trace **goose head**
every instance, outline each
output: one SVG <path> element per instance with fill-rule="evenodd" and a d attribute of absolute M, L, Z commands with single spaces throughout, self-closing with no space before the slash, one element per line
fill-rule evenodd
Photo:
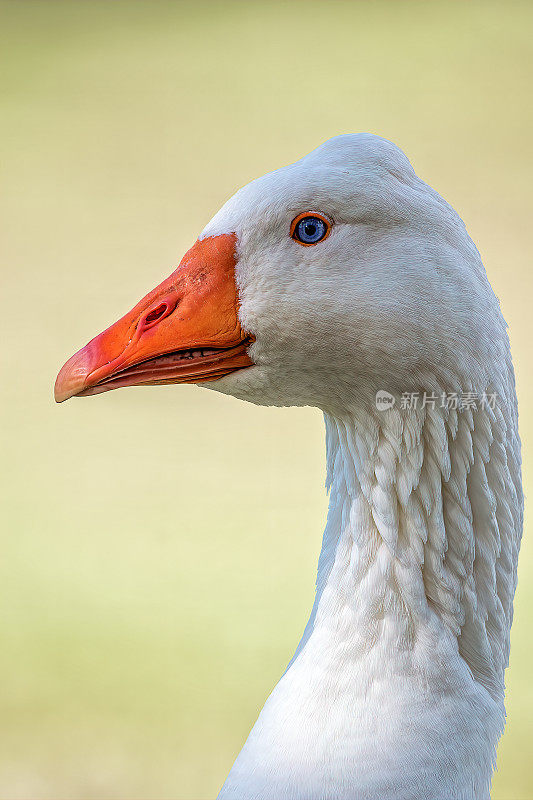
<path fill-rule="evenodd" d="M 382 387 L 394 394 L 423 387 L 471 385 L 490 362 L 499 317 L 485 274 L 459 217 L 440 196 L 418 178 L 405 155 L 394 144 L 371 134 L 337 136 L 295 163 L 257 179 L 238 191 L 213 217 L 173 274 L 145 297 L 131 311 L 73 356 L 57 376 L 55 395 L 58 403 L 74 395 L 87 396 L 123 386 L 193 382 L 261 405 L 311 405 L 337 413 L 358 400 L 368 401 Z"/>

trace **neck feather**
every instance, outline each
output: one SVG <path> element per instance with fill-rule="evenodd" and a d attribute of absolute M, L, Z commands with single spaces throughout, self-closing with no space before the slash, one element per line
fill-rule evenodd
<path fill-rule="evenodd" d="M 333 623 L 355 653 L 364 654 L 377 647 L 389 658 L 414 649 L 428 630 L 457 649 L 477 681 L 488 690 L 494 700 L 503 701 L 504 671 L 507 666 L 522 505 L 520 486 L 519 445 L 513 413 L 498 405 L 462 410 L 443 408 L 437 404 L 416 410 L 356 411 L 340 416 L 325 415 L 330 506 L 319 563 L 316 601 L 295 659 L 315 629 Z"/>
<path fill-rule="evenodd" d="M 243 796 L 343 800 L 356 796 L 376 800 L 429 797 L 439 800 L 488 800 L 497 742 L 504 726 L 503 675 L 507 661 L 521 517 L 520 469 L 513 387 L 509 402 L 493 409 L 459 412 L 440 408 L 403 411 L 396 407 L 380 413 L 369 403 L 346 414 L 325 415 L 330 508 L 319 562 L 316 598 L 311 616 L 292 662 L 268 699 L 220 794 L 220 799 Z"/>

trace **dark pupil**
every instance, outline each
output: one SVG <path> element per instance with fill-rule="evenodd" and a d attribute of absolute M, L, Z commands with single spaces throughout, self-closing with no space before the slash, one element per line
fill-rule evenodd
<path fill-rule="evenodd" d="M 312 222 L 308 222 L 306 223 L 305 224 L 305 234 L 310 237 L 311 237 L 315 235 L 317 231 L 316 224 Z"/>

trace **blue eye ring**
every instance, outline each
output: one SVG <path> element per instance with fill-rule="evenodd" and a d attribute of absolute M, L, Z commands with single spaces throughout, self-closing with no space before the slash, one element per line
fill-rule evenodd
<path fill-rule="evenodd" d="M 291 224 L 290 231 L 291 238 L 303 246 L 314 246 L 328 237 L 331 231 L 332 223 L 330 219 L 321 213 L 313 211 L 306 211 L 294 218 Z"/>

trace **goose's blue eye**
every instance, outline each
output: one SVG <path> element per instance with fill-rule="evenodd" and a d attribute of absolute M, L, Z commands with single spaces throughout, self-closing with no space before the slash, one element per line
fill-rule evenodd
<path fill-rule="evenodd" d="M 291 227 L 291 237 L 301 244 L 308 246 L 316 244 L 326 238 L 330 231 L 331 225 L 327 219 L 321 215 L 319 216 L 315 214 L 308 213 L 300 215 L 293 220 Z"/>

